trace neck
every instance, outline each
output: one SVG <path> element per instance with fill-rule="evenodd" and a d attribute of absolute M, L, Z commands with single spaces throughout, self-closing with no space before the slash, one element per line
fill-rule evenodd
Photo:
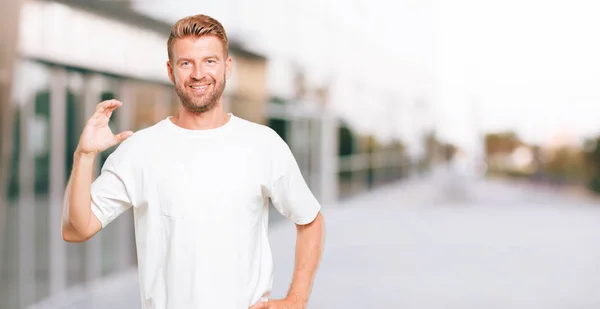
<path fill-rule="evenodd" d="M 174 116 L 171 120 L 174 124 L 183 128 L 191 130 L 203 130 L 214 129 L 222 126 L 229 121 L 230 116 L 223 111 L 222 104 L 219 103 L 215 108 L 200 114 L 193 113 L 187 110 L 180 105 L 178 114 Z"/>

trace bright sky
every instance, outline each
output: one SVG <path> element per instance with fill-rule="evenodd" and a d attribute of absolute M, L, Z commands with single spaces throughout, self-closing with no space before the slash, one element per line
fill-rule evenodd
<path fill-rule="evenodd" d="M 158 1 L 148 2 L 140 0 L 137 5 L 140 10 L 170 22 L 184 16 L 202 12 L 214 16 L 223 22 L 231 33 L 243 35 L 275 61 L 296 60 L 310 68 L 310 75 L 316 80 L 334 80 L 335 107 L 359 130 L 372 131 L 384 138 L 393 132 L 405 140 L 414 141 L 415 134 L 427 120 L 435 124 L 441 136 L 469 149 L 475 148 L 474 127 L 490 130 L 512 129 L 529 141 L 542 142 L 559 132 L 580 135 L 600 134 L 600 46 L 598 35 L 600 27 L 600 2 L 579 0 L 563 1 L 519 0 L 492 1 L 472 0 L 401 0 L 397 1 L 377 0 L 279 1 L 275 0 L 177 1 Z M 415 101 L 421 97 L 429 104 L 429 108 L 416 112 Z"/>
<path fill-rule="evenodd" d="M 491 1 L 462 0 L 441 2 L 438 6 L 438 18 L 442 47 L 439 51 L 442 64 L 437 67 L 442 83 L 438 93 L 441 113 L 445 115 L 439 126 L 448 130 L 447 135 L 464 139 L 467 122 L 460 122 L 469 111 L 468 104 L 478 105 L 479 122 L 483 128 L 491 130 L 514 129 L 525 139 L 538 142 L 547 140 L 551 135 L 561 132 L 577 135 L 600 134 L 600 122 L 597 116 L 600 112 L 600 43 L 597 39 L 600 27 L 600 3 L 596 1 L 547 1 L 525 0 Z M 458 126 L 451 130 L 453 123 Z"/>

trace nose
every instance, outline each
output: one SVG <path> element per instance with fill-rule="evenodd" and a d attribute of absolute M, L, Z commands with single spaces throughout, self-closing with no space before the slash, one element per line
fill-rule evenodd
<path fill-rule="evenodd" d="M 203 66 L 195 65 L 191 75 L 191 79 L 192 78 L 196 80 L 201 80 L 204 75 L 204 71 L 202 67 Z"/>

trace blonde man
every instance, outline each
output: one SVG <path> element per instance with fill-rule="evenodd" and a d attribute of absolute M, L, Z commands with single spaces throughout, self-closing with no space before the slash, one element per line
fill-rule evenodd
<path fill-rule="evenodd" d="M 142 308 L 147 309 L 185 309 L 306 308 L 314 277 L 322 254 L 324 223 L 319 204 L 309 189 L 287 144 L 269 127 L 247 121 L 223 110 L 223 93 L 231 68 L 226 31 L 218 21 L 203 14 L 180 19 L 172 28 L 168 43 L 168 75 L 180 99 L 179 113 L 135 133 L 127 131 L 114 135 L 107 125 L 112 112 L 123 104 L 115 100 L 101 102 L 85 126 L 75 153 L 73 170 L 65 194 L 62 236 L 68 242 L 80 242 L 88 240 L 129 208 L 133 207 Z M 297 225 L 296 258 L 293 279 L 286 298 L 277 300 L 267 299 L 272 288 L 273 266 L 267 231 L 269 198 L 277 210 Z M 98 178 L 92 182 L 93 162 L 101 151 L 121 143 L 106 161 Z"/>

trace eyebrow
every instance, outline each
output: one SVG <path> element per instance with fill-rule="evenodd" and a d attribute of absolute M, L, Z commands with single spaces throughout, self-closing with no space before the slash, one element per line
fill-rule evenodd
<path fill-rule="evenodd" d="M 219 58 L 217 54 L 212 54 L 203 58 L 205 59 L 209 59 L 214 58 L 220 60 L 220 56 Z"/>
<path fill-rule="evenodd" d="M 219 58 L 217 54 L 213 54 L 203 57 L 203 60 L 210 59 L 216 59 L 220 60 L 220 56 Z M 193 59 L 186 57 L 181 57 L 177 59 L 177 63 L 179 63 L 185 61 L 193 62 Z"/>

